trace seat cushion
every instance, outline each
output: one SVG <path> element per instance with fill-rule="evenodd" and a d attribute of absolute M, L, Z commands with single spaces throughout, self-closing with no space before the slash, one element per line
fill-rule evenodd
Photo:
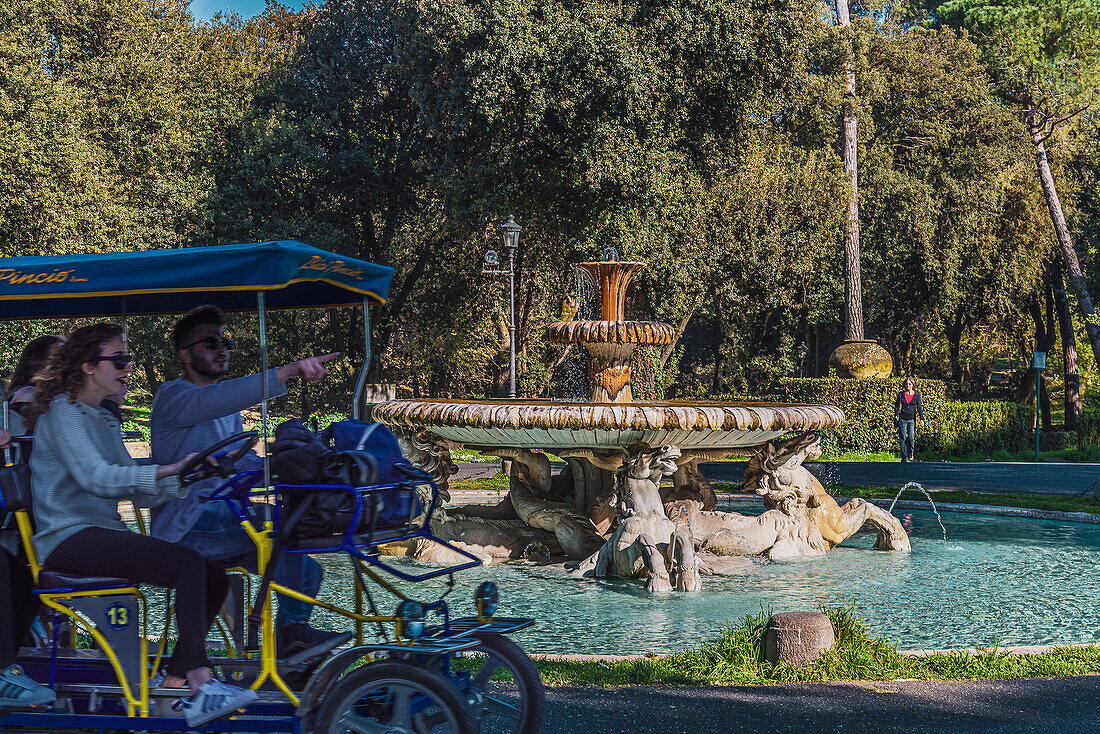
<path fill-rule="evenodd" d="M 89 576 L 50 569 L 41 569 L 38 580 L 38 590 L 43 591 L 59 588 L 121 587 L 135 586 L 136 584 L 128 580 L 115 577 L 97 576 Z"/>

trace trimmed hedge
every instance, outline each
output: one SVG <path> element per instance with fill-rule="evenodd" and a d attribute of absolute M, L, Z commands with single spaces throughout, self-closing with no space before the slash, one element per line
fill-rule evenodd
<path fill-rule="evenodd" d="M 1082 450 L 1100 447 L 1100 402 L 1093 396 L 1084 396 L 1077 429 L 1077 447 Z"/>
<path fill-rule="evenodd" d="M 833 377 L 829 378 L 785 378 L 778 380 L 782 399 L 793 402 L 835 405 L 844 410 L 847 419 L 844 425 L 823 435 L 822 447 L 828 452 L 845 451 L 863 452 L 898 451 L 897 434 L 893 416 L 894 400 L 905 384 L 903 378 L 870 379 L 859 380 Z M 933 380 L 921 380 L 918 386 L 926 419 L 935 422 L 945 400 L 945 382 Z M 927 448 L 925 433 L 918 428 L 918 446 Z"/>
<path fill-rule="evenodd" d="M 939 419 L 930 430 L 924 448 L 950 455 L 965 455 L 975 453 L 991 454 L 1000 451 L 1014 452 L 1033 446 L 1034 434 L 1032 427 L 1033 411 L 1030 407 L 1007 401 L 964 402 L 949 400 L 944 403 Z"/>
<path fill-rule="evenodd" d="M 1062 450 L 1073 449 L 1078 446 L 1078 436 L 1076 431 L 1045 431 L 1040 434 L 1039 447 L 1041 451 L 1058 451 Z M 1031 431 L 1030 445 L 1034 446 L 1034 433 Z"/>
<path fill-rule="evenodd" d="M 1014 403 L 1001 401 L 963 402 L 945 399 L 946 382 L 923 378 L 918 385 L 926 420 L 924 427 L 917 425 L 917 451 L 930 451 L 951 455 L 964 455 L 972 453 L 992 453 L 999 450 L 1016 451 L 1026 448 L 1031 437 L 1031 409 Z M 779 381 L 781 399 L 794 402 L 836 405 L 845 411 L 848 420 L 842 427 L 823 436 L 823 448 L 829 452 L 847 451 L 860 452 L 898 451 L 897 436 L 893 418 L 894 400 L 905 384 L 903 378 L 857 380 L 838 378 L 784 378 Z"/>

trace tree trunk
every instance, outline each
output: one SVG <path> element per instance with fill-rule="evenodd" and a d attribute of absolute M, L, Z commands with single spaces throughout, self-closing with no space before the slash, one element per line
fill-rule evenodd
<path fill-rule="evenodd" d="M 949 362 L 951 370 L 951 377 L 952 381 L 957 387 L 961 387 L 963 379 L 961 360 L 961 339 L 964 329 L 961 317 L 957 313 L 954 322 L 944 327 L 944 332 L 948 341 L 949 355 Z"/>
<path fill-rule="evenodd" d="M 1050 391 L 1049 386 L 1050 382 L 1049 378 L 1042 373 L 1039 373 L 1040 381 L 1042 385 L 1042 389 L 1040 395 L 1040 409 L 1042 424 L 1042 430 L 1048 432 L 1052 430 Z"/>
<path fill-rule="evenodd" d="M 1044 138 L 1045 131 L 1036 111 L 1029 108 L 1026 112 L 1026 118 L 1031 136 L 1036 148 L 1036 160 L 1040 182 L 1060 246 L 1068 283 L 1074 290 L 1096 363 L 1100 366 L 1100 335 L 1093 307 L 1055 185 L 1046 150 Z"/>
<path fill-rule="evenodd" d="M 722 357 L 720 348 L 715 348 L 715 357 L 713 373 L 711 396 L 716 396 L 719 394 L 721 385 L 722 363 Z"/>
<path fill-rule="evenodd" d="M 1065 293 L 1065 282 L 1061 272 L 1062 266 L 1060 257 L 1056 257 L 1052 268 L 1051 288 L 1058 320 L 1059 332 L 1063 350 L 1065 395 L 1064 400 L 1065 430 L 1076 430 L 1081 410 L 1080 391 L 1080 379 L 1074 330 L 1070 311 Z"/>
<path fill-rule="evenodd" d="M 680 320 L 675 329 L 675 336 L 670 342 L 661 349 L 660 356 L 660 368 L 663 369 L 666 367 L 668 360 L 674 352 L 676 346 L 682 336 L 694 313 L 695 309 L 691 308 Z"/>
<path fill-rule="evenodd" d="M 855 106 L 856 82 L 853 54 L 853 49 L 849 46 L 845 69 L 845 94 L 843 108 L 842 141 L 841 150 L 843 167 L 850 180 L 850 191 L 848 213 L 848 224 L 844 240 L 845 305 L 844 324 L 845 340 L 864 340 L 864 325 L 862 299 L 860 243 L 858 195 L 857 132 L 857 120 Z M 842 28 L 850 27 L 849 0 L 836 0 L 837 25 Z"/>

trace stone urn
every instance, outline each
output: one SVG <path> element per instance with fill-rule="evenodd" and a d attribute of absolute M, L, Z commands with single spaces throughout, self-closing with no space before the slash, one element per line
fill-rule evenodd
<path fill-rule="evenodd" d="M 893 364 L 890 354 L 874 340 L 847 340 L 831 354 L 828 362 L 829 366 L 835 368 L 838 376 L 843 378 L 858 379 L 887 378 L 892 374 Z"/>

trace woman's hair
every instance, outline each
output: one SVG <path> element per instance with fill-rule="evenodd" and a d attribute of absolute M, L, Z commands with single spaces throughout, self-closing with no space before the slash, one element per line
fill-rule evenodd
<path fill-rule="evenodd" d="M 13 392 L 31 384 L 44 367 L 50 355 L 54 345 L 64 341 L 63 337 L 51 334 L 37 337 L 29 342 L 23 349 L 9 383 L 8 388 L 9 392 Z"/>
<path fill-rule="evenodd" d="M 82 368 L 85 363 L 100 355 L 101 348 L 108 341 L 122 336 L 123 331 L 120 326 L 108 323 L 101 323 L 80 328 L 72 332 L 65 344 L 50 357 L 36 384 L 35 395 L 24 415 L 29 430 L 33 428 L 38 418 L 48 410 L 51 402 L 58 394 L 67 393 L 73 402 L 83 384 L 85 376 Z"/>

